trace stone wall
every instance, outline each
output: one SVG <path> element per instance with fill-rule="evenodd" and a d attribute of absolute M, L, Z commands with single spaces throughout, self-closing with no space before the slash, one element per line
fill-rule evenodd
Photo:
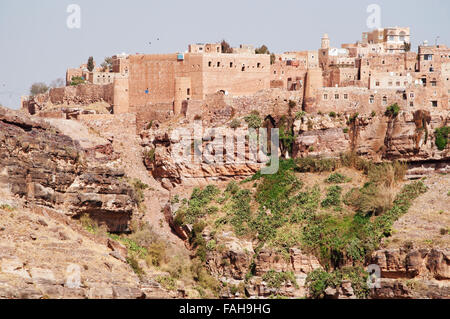
<path fill-rule="evenodd" d="M 81 85 L 73 86 L 67 86 L 67 87 L 51 89 L 49 92 L 49 101 L 53 104 L 86 104 L 98 102 L 103 101 L 113 104 L 113 96 L 114 92 L 113 88 L 113 84 L 104 85 L 84 84 Z"/>

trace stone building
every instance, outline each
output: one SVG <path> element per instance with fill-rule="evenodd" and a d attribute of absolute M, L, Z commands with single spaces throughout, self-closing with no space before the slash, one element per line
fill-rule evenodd
<path fill-rule="evenodd" d="M 338 112 L 381 109 L 393 103 L 406 107 L 434 107 L 448 109 L 450 90 L 450 49 L 443 45 L 430 45 L 426 42 L 418 47 L 418 52 L 410 51 L 411 36 L 409 27 L 389 27 L 362 33 L 362 40 L 355 43 L 342 44 L 340 48 L 332 47 L 329 35 L 324 33 L 318 50 L 284 52 L 280 54 L 256 54 L 253 45 L 241 45 L 230 53 L 222 53 L 221 43 L 190 44 L 186 53 L 117 55 L 113 56 L 111 70 L 95 68 L 93 72 L 88 72 L 85 64 L 77 69 L 68 69 L 66 78 L 69 85 L 73 76 L 81 76 L 94 85 L 109 85 L 112 96 L 107 100 L 112 101 L 115 113 L 135 112 L 149 118 L 155 114 L 162 114 L 164 117 L 195 112 L 200 113 L 205 100 L 212 95 L 220 93 L 228 99 L 253 96 L 267 90 L 280 90 L 293 93 L 306 111 L 313 112 L 330 110 Z"/>

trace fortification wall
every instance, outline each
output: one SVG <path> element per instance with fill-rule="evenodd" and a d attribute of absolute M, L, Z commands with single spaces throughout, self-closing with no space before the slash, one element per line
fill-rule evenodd
<path fill-rule="evenodd" d="M 49 95 L 49 99 L 52 104 L 76 104 L 80 105 L 93 103 L 97 102 L 104 101 L 111 104 L 113 103 L 113 97 L 114 93 L 113 84 L 103 85 L 85 84 L 81 84 L 81 85 L 58 88 L 51 89 L 48 94 Z"/>

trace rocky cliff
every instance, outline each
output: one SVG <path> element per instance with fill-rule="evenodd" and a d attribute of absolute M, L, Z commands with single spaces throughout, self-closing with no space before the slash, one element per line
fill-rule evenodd
<path fill-rule="evenodd" d="M 92 155 L 92 150 L 81 147 L 79 142 L 62 133 L 44 121 L 2 108 L 0 108 L 0 184 L 4 192 L 24 198 L 31 203 L 62 209 L 68 216 L 79 217 L 84 214 L 88 214 L 94 219 L 106 224 L 110 231 L 120 232 L 128 230 L 128 224 L 136 204 L 133 198 L 133 189 L 125 181 L 124 172 L 98 162 Z"/>

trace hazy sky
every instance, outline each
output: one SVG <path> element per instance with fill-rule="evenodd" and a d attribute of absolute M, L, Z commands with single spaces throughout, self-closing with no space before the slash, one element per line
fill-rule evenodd
<path fill-rule="evenodd" d="M 77 67 L 92 55 L 99 64 L 105 57 L 120 53 L 159 53 L 184 52 L 190 43 L 219 41 L 224 38 L 234 46 L 244 43 L 258 46 L 266 43 L 270 51 L 279 52 L 309 49 L 318 49 L 321 36 L 325 31 L 329 34 L 332 46 L 340 47 L 340 43 L 349 43 L 360 39 L 362 31 L 367 31 L 366 20 L 369 15 L 366 11 L 368 4 L 378 4 L 381 8 L 381 26 L 410 26 L 414 51 L 425 38 L 432 44 L 439 35 L 439 43 L 450 45 L 450 0 L 397 0 L 393 1 L 357 0 L 326 1 L 322 0 L 254 0 L 183 0 L 150 1 L 138 0 L 0 0 L 0 104 L 14 108 L 19 107 L 20 96 L 27 94 L 32 83 L 40 81 L 48 83 L 58 78 L 64 78 L 67 67 Z M 66 22 L 69 15 L 66 11 L 69 4 L 78 4 L 81 9 L 81 29 L 68 29 Z"/>

